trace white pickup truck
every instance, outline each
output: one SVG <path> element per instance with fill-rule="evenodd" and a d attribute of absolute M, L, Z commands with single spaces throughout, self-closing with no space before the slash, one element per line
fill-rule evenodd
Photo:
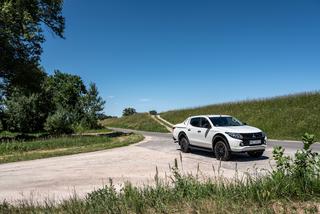
<path fill-rule="evenodd" d="M 204 115 L 200 116 L 194 116 L 187 119 L 182 123 L 178 124 L 173 127 L 173 138 L 175 142 L 179 144 L 182 152 L 189 152 L 193 149 L 208 150 L 213 151 L 217 159 L 225 161 L 229 160 L 231 156 L 231 153 L 236 152 L 240 153 L 247 152 L 252 157 L 258 157 L 262 156 L 266 148 L 267 140 L 266 134 L 259 129 L 245 124 L 231 116 L 225 115 Z"/>

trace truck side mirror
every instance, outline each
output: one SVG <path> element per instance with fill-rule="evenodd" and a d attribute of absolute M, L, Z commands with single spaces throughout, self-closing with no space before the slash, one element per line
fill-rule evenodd
<path fill-rule="evenodd" d="M 206 124 L 205 123 L 204 128 L 208 129 L 211 129 L 211 125 L 209 124 Z"/>

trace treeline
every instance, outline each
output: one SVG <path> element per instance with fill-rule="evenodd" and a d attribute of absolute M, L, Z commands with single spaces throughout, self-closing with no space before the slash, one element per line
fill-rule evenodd
<path fill-rule="evenodd" d="M 41 67 L 40 63 L 40 59 L 42 51 L 42 45 L 45 40 L 44 27 L 60 38 L 64 38 L 65 19 L 62 15 L 63 0 L 54 0 L 52 1 L 40 0 L 27 1 L 0 1 L 0 117 L 0 131 L 3 130 L 23 132 L 32 132 L 46 130 L 53 133 L 69 133 L 81 129 L 90 129 L 98 127 L 97 120 L 103 109 L 104 102 L 99 95 L 97 88 L 95 84 L 85 85 L 79 76 L 67 74 L 56 70 L 53 75 L 46 74 Z"/>
<path fill-rule="evenodd" d="M 79 76 L 63 73 L 59 71 L 55 71 L 53 75 L 44 76 L 42 80 L 40 90 L 36 92 L 29 93 L 20 88 L 16 87 L 2 100 L 1 111 L 1 118 L 0 122 L 3 130 L 23 132 L 31 132 L 45 130 L 54 133 L 69 133 L 80 130 L 98 128 L 98 118 L 104 107 L 104 101 L 99 95 L 97 87 L 92 83 L 87 88 Z"/>

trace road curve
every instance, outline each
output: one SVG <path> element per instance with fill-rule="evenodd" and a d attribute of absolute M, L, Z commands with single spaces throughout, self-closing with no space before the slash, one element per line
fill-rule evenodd
<path fill-rule="evenodd" d="M 246 172 L 255 173 L 254 168 L 260 170 L 269 169 L 273 163 L 272 156 L 272 147 L 276 145 L 280 145 L 285 147 L 288 154 L 293 154 L 295 150 L 302 147 L 301 143 L 278 141 L 270 141 L 264 157 L 257 159 L 252 159 L 245 155 L 235 155 L 231 161 L 221 163 L 212 157 L 212 154 L 207 152 L 195 152 L 187 154 L 181 153 L 177 144 L 174 144 L 170 134 L 144 132 L 134 131 L 142 134 L 146 137 L 143 142 L 125 147 L 95 152 L 28 161 L 4 164 L 0 164 L 0 201 L 4 200 L 15 203 L 20 200 L 29 200 L 41 202 L 47 199 L 55 200 L 57 201 L 68 198 L 75 193 L 81 197 L 87 193 L 108 184 L 110 178 L 119 188 L 124 182 L 129 181 L 136 185 L 152 184 L 157 167 L 161 178 L 167 179 L 170 174 L 169 166 L 173 164 L 175 158 L 180 160 L 180 153 L 182 158 L 182 165 L 180 165 L 184 172 L 199 173 L 205 177 L 217 175 L 219 166 L 221 165 L 219 172 L 223 177 L 231 178 L 235 176 L 235 169 L 241 174 Z M 320 147 L 318 143 L 313 148 L 320 152 Z M 132 130 L 115 129 L 119 131 L 130 132 Z"/>

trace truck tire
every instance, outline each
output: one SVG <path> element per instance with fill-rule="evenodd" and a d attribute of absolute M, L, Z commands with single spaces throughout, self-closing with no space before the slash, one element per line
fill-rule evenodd
<path fill-rule="evenodd" d="M 190 145 L 188 139 L 185 137 L 181 137 L 179 142 L 180 146 L 182 152 L 187 153 L 191 152 L 190 151 Z"/>
<path fill-rule="evenodd" d="M 227 145 L 224 141 L 221 140 L 219 141 L 215 144 L 214 149 L 215 157 L 218 159 L 216 160 L 226 161 L 230 160 L 231 156 L 230 152 Z"/>

